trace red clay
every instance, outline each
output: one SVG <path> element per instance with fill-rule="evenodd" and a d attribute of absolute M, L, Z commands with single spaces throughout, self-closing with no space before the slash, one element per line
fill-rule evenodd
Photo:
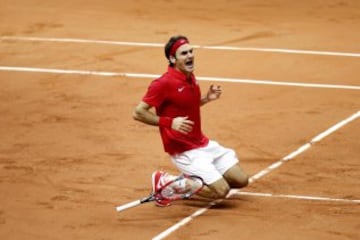
<path fill-rule="evenodd" d="M 176 173 L 162 147 L 157 129 L 135 122 L 132 118 L 132 110 L 143 95 L 150 79 L 0 71 L 0 239 L 14 240 L 63 239 L 150 239 L 206 204 L 198 201 L 179 201 L 170 208 L 159 209 L 149 203 L 117 214 L 114 207 L 147 195 L 150 190 L 150 177 L 153 170 L 162 169 Z M 360 3 L 354 0 L 308 1 L 295 2 L 282 0 L 262 1 L 80 1 L 46 1 L 2 0 L 0 11 L 0 35 L 70 38 L 165 43 L 171 35 L 180 33 L 188 36 L 193 44 L 294 49 L 360 53 L 359 13 Z M 203 108 L 204 131 L 209 137 L 237 150 L 244 168 L 252 175 L 267 167 L 307 142 L 312 138 L 360 109 L 360 92 L 356 90 L 293 87 L 213 82 L 222 85 L 224 92 L 220 100 Z M 359 239 L 360 204 L 337 203 L 241 196 L 234 196 L 208 211 L 171 235 L 167 239 L 340 239 Z M 246 191 L 304 195 L 351 199 L 360 199 L 359 141 L 360 123 L 357 119 L 324 139 L 299 156 L 250 185 Z M 360 62 L 358 58 L 346 57 L 196 49 L 196 75 L 201 76 L 243 78 L 312 83 L 358 85 Z M 0 44 L 0 65 L 160 74 L 166 70 L 166 62 L 161 48 L 90 44 L 16 41 L 2 40 Z M 201 86 L 206 89 L 211 82 L 201 81 Z"/>

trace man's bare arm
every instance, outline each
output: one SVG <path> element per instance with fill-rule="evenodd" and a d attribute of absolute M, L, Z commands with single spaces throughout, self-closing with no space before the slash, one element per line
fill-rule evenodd
<path fill-rule="evenodd" d="M 202 106 L 211 101 L 219 99 L 222 93 L 222 90 L 220 86 L 219 85 L 217 86 L 211 85 L 208 90 L 208 91 L 205 95 L 201 97 L 201 106 Z"/>
<path fill-rule="evenodd" d="M 133 118 L 138 121 L 151 125 L 158 126 L 159 124 L 159 117 L 151 111 L 152 106 L 142 101 L 135 107 L 133 114 Z"/>
<path fill-rule="evenodd" d="M 142 101 L 135 107 L 135 109 L 133 113 L 133 118 L 138 121 L 145 123 L 149 125 L 157 126 L 159 125 L 165 127 L 167 127 L 180 132 L 186 134 L 192 131 L 192 127 L 194 123 L 193 121 L 189 120 L 187 116 L 183 117 L 167 118 L 169 117 L 160 117 L 155 114 L 151 111 L 152 106 Z"/>

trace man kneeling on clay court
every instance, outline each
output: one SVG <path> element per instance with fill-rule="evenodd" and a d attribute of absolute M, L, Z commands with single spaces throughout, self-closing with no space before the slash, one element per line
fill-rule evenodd
<path fill-rule="evenodd" d="M 224 147 L 215 141 L 209 139 L 202 133 L 201 124 L 200 107 L 212 101 L 219 99 L 222 92 L 221 87 L 211 85 L 205 94 L 202 97 L 199 85 L 194 74 L 194 50 L 186 37 L 180 35 L 171 37 L 165 46 L 165 55 L 169 63 L 167 71 L 160 77 L 152 81 L 140 103 L 135 108 L 133 116 L 135 120 L 151 125 L 158 126 L 165 151 L 170 155 L 170 159 L 182 174 L 199 176 L 203 179 L 206 185 L 198 194 L 201 196 L 214 199 L 221 198 L 225 198 L 231 188 L 241 188 L 248 185 L 248 176 L 239 165 L 239 161 L 234 150 Z M 155 171 L 152 175 L 152 179 L 153 191 L 155 192 L 169 181 L 176 177 L 162 171 Z M 170 200 L 159 199 L 155 202 L 159 206 L 166 206 L 170 205 Z M 150 110 L 155 107 L 156 115 Z"/>

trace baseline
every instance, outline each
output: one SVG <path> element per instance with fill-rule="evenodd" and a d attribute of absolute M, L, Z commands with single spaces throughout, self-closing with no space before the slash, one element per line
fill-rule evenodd
<path fill-rule="evenodd" d="M 283 53 L 288 54 L 296 54 L 319 55 L 337 56 L 346 57 L 360 57 L 360 53 L 343 52 L 327 51 L 303 50 L 288 49 L 272 48 L 265 48 L 247 47 L 225 46 L 217 46 L 195 45 L 191 45 L 195 48 L 205 49 L 212 50 L 219 50 L 242 51 L 267 52 Z M 164 47 L 164 44 L 156 43 L 134 42 L 115 41 L 101 40 L 82 39 L 74 38 L 61 38 L 39 37 L 34 37 L 12 36 L 1 36 L 0 40 L 25 41 L 31 41 L 54 42 L 82 43 L 99 44 L 117 45 L 130 46 L 134 46 L 157 47 Z"/>

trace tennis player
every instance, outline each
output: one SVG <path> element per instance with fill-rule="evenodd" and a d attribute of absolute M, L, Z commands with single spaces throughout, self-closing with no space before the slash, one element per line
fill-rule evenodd
<path fill-rule="evenodd" d="M 239 164 L 239 160 L 234 150 L 225 147 L 205 136 L 202 131 L 201 124 L 200 107 L 219 98 L 222 92 L 221 86 L 211 85 L 205 94 L 201 96 L 201 91 L 194 74 L 194 50 L 187 37 L 179 35 L 171 37 L 165 46 L 165 55 L 169 63 L 167 71 L 160 77 L 152 81 L 140 103 L 135 107 L 133 115 L 134 119 L 149 125 L 158 126 L 165 151 L 170 155 L 170 158 L 174 164 L 183 174 L 194 175 L 201 177 L 207 186 L 198 194 L 204 197 L 216 199 L 219 198 L 225 198 L 231 188 L 241 188 L 248 185 L 248 177 Z M 153 192 L 157 190 L 174 176 L 162 171 L 155 171 L 152 175 Z M 168 206 L 171 202 L 164 200 L 157 200 L 156 204 L 159 206 Z M 155 107 L 156 113 L 152 111 Z"/>

